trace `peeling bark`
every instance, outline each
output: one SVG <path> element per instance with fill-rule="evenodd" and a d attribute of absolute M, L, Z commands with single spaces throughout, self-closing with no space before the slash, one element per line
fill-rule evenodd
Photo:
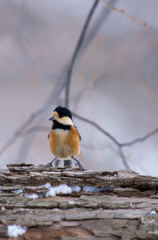
<path fill-rule="evenodd" d="M 13 239 L 7 236 L 7 226 L 14 224 L 29 227 L 25 234 L 19 235 L 18 240 L 31 239 L 61 239 L 65 240 L 80 239 L 107 239 L 111 240 L 124 239 L 158 239 L 158 178 L 147 176 L 141 176 L 133 171 L 121 170 L 117 172 L 98 172 L 87 170 L 81 172 L 76 169 L 54 168 L 41 165 L 37 166 L 24 164 L 0 166 L 0 239 Z M 58 186 L 65 183 L 69 186 L 80 186 L 82 191 L 63 194 L 58 194 L 52 197 L 46 197 L 46 193 L 48 192 L 48 188 L 42 185 L 49 183 L 53 186 Z M 84 192 L 84 186 L 91 186 L 96 187 L 95 192 Z M 35 194 L 40 197 L 34 200 L 28 197 L 28 194 Z"/>

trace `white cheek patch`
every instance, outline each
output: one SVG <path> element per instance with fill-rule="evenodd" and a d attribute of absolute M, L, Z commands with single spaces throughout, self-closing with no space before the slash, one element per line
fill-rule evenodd
<path fill-rule="evenodd" d="M 63 118 L 58 118 L 58 122 L 65 125 L 73 125 L 73 124 L 72 120 L 68 117 L 61 117 Z"/>

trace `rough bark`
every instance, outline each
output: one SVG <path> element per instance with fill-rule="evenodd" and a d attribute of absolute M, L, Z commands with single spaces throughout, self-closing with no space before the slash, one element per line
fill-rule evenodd
<path fill-rule="evenodd" d="M 25 234 L 19 235 L 18 240 L 31 239 L 59 239 L 63 240 L 82 239 L 105 239 L 109 240 L 126 239 L 158 239 L 158 178 L 147 176 L 141 176 L 133 171 L 121 170 L 117 172 L 98 172 L 87 170 L 82 172 L 77 169 L 52 168 L 41 165 L 37 166 L 24 164 L 0 166 L 0 239 L 13 239 L 7 236 L 7 226 L 14 224 L 29 227 Z M 65 183 L 69 186 L 81 186 L 81 192 L 73 192 L 69 194 L 59 194 L 53 197 L 44 197 L 48 190 L 45 186 L 41 186 L 49 182 L 53 186 L 58 186 Z M 92 186 L 97 187 L 94 192 L 85 192 L 84 186 Z M 26 195 L 34 193 L 40 197 L 34 200 Z M 22 190 L 23 192 L 18 192 L 15 190 Z"/>

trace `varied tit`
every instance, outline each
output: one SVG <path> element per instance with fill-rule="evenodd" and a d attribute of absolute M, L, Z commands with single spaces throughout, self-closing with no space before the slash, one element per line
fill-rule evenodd
<path fill-rule="evenodd" d="M 72 115 L 70 110 L 65 107 L 59 106 L 54 110 L 53 115 L 49 120 L 53 122 L 52 129 L 49 135 L 48 134 L 50 150 L 55 157 L 49 164 L 46 164 L 51 167 L 56 158 L 57 159 L 62 160 L 74 159 L 78 164 L 80 170 L 84 170 L 83 166 L 81 164 L 75 157 L 79 154 L 80 150 L 80 145 L 81 137 L 79 132 L 77 128 L 72 121 Z"/>

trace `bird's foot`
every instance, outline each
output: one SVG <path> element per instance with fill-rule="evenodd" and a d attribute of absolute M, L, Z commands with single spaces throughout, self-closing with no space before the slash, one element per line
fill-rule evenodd
<path fill-rule="evenodd" d="M 50 163 L 46 164 L 46 166 L 51 167 L 53 166 L 51 161 Z"/>
<path fill-rule="evenodd" d="M 51 167 L 53 166 L 53 162 L 56 160 L 56 156 L 51 162 L 46 165 L 46 166 Z"/>
<path fill-rule="evenodd" d="M 84 171 L 84 169 L 80 162 L 76 159 L 72 157 L 72 159 L 74 159 L 77 163 L 79 167 L 80 170 L 83 171 Z"/>
<path fill-rule="evenodd" d="M 78 164 L 80 170 L 83 171 L 84 171 L 84 169 L 82 165 L 80 164 Z"/>

